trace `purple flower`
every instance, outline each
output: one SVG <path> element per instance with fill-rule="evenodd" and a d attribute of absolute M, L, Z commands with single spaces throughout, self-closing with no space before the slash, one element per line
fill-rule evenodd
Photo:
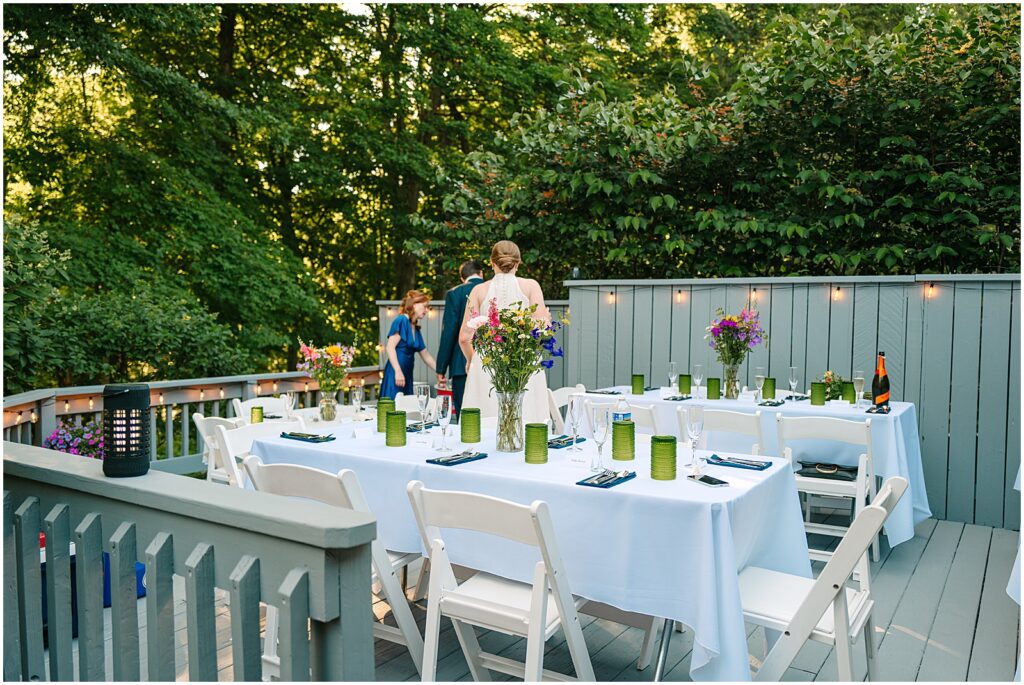
<path fill-rule="evenodd" d="M 540 362 L 541 366 L 547 369 L 551 369 L 554 365 L 554 361 L 552 360 L 544 360 Z"/>

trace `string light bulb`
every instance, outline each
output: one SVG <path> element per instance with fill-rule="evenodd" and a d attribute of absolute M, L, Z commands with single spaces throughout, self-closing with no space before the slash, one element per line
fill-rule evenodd
<path fill-rule="evenodd" d="M 91 396 L 89 399 L 89 408 L 91 411 L 94 407 L 94 400 Z"/>
<path fill-rule="evenodd" d="M 16 424 L 20 424 L 20 422 L 22 417 L 22 413 L 20 410 L 17 414 L 15 422 Z"/>
<path fill-rule="evenodd" d="M 834 301 L 838 301 L 842 298 L 841 291 L 841 286 L 836 286 L 833 295 L 833 299 Z"/>
<path fill-rule="evenodd" d="M 934 283 L 929 283 L 927 288 L 926 295 L 928 299 L 932 299 L 935 295 L 935 288 Z"/>
<path fill-rule="evenodd" d="M 678 289 L 676 292 L 675 299 L 676 303 L 682 303 L 684 299 L 683 289 Z"/>
<path fill-rule="evenodd" d="M 64 405 L 64 409 L 65 413 L 69 413 L 70 407 L 70 402 L 66 400 L 65 399 Z"/>
<path fill-rule="evenodd" d="M 200 401 L 203 401 L 205 396 L 205 391 L 204 389 L 200 389 L 199 395 Z"/>
<path fill-rule="evenodd" d="M 608 301 L 610 304 L 614 304 L 616 300 L 616 294 L 613 292 L 609 292 L 608 297 Z"/>
<path fill-rule="evenodd" d="M 38 418 L 36 412 L 33 410 L 30 414 L 30 419 L 32 423 L 36 423 Z"/>
<path fill-rule="evenodd" d="M 261 395 L 261 385 L 259 384 L 257 384 L 256 389 L 256 393 L 258 396 Z"/>
<path fill-rule="evenodd" d="M 220 398 L 222 399 L 225 397 L 225 393 L 223 388 L 220 388 L 219 391 Z"/>

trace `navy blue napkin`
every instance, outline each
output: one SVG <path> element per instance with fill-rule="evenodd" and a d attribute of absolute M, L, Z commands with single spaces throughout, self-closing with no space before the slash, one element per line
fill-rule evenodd
<path fill-rule="evenodd" d="M 759 406 L 766 406 L 771 407 L 782 406 L 786 401 L 779 399 L 777 400 L 766 400 L 759 403 Z"/>
<path fill-rule="evenodd" d="M 687 400 L 692 399 L 692 395 L 677 395 L 673 396 L 667 397 L 663 400 L 670 401 L 683 401 Z"/>
<path fill-rule="evenodd" d="M 576 483 L 578 485 L 607 489 L 626 482 L 635 478 L 637 473 L 631 471 L 628 475 L 611 480 L 596 484 L 588 481 L 596 476 L 590 476 Z"/>
<path fill-rule="evenodd" d="M 314 443 L 320 443 L 332 441 L 336 439 L 333 435 L 319 435 L 306 433 L 282 432 L 280 437 L 288 439 L 296 440 Z"/>
<path fill-rule="evenodd" d="M 548 441 L 547 445 L 549 449 L 561 449 L 573 445 L 572 436 L 563 435 L 556 438 L 554 438 Z M 576 439 L 576 444 L 583 442 L 587 439 L 579 435 Z"/>
<path fill-rule="evenodd" d="M 723 466 L 751 470 L 763 471 L 771 466 L 771 461 L 750 460 L 735 458 L 723 458 L 715 454 L 707 458 L 707 463 L 718 466 Z"/>
<path fill-rule="evenodd" d="M 463 458 L 446 461 L 441 461 L 447 458 L 446 457 L 427 459 L 426 462 L 435 465 L 450 466 L 458 465 L 486 458 L 489 456 L 485 453 L 474 453 Z"/>
<path fill-rule="evenodd" d="M 419 422 L 407 426 L 407 433 L 416 433 L 421 432 L 440 425 L 435 421 L 430 423 L 425 424 L 425 425 Z"/>
<path fill-rule="evenodd" d="M 620 395 L 621 393 L 620 391 L 610 390 L 589 390 L 585 392 L 588 394 L 611 395 Z"/>

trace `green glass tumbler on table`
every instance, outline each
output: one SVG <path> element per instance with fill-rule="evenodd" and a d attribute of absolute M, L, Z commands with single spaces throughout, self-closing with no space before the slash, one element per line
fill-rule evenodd
<path fill-rule="evenodd" d="M 382 433 L 386 432 L 386 420 L 387 412 L 395 410 L 395 403 L 393 399 L 389 398 L 379 398 L 377 402 L 377 432 Z"/>
<path fill-rule="evenodd" d="M 254 406 L 251 408 L 250 419 L 250 423 L 253 424 L 262 423 L 264 419 L 264 414 L 262 406 Z"/>
<path fill-rule="evenodd" d="M 653 435 L 651 439 L 651 479 L 656 480 L 674 480 L 676 476 L 676 457 L 677 441 L 675 436 L 665 436 Z"/>
<path fill-rule="evenodd" d="M 479 408 L 469 408 L 463 407 L 460 417 L 460 421 L 461 441 L 464 443 L 479 443 L 481 440 L 481 412 Z"/>
<path fill-rule="evenodd" d="M 856 404 L 856 393 L 854 385 L 852 381 L 843 381 L 841 387 L 841 399 L 845 400 L 851 404 Z"/>
<path fill-rule="evenodd" d="M 386 446 L 393 447 L 401 447 L 407 445 L 407 420 L 405 411 L 396 411 L 392 410 L 387 412 L 386 417 Z"/>
<path fill-rule="evenodd" d="M 773 400 L 775 399 L 776 381 L 774 377 L 765 377 L 762 389 L 762 398 Z"/>
<path fill-rule="evenodd" d="M 826 397 L 825 384 L 824 382 L 812 382 L 811 384 L 810 401 L 811 405 L 818 406 L 824 406 Z"/>
<path fill-rule="evenodd" d="M 618 420 L 613 422 L 612 431 L 612 459 L 620 461 L 632 461 L 635 457 L 635 424 L 631 421 L 626 421 Z"/>
<path fill-rule="evenodd" d="M 527 423 L 525 426 L 525 462 L 529 464 L 543 464 L 548 462 L 548 427 L 546 423 Z"/>
<path fill-rule="evenodd" d="M 632 394 L 637 395 L 643 395 L 645 391 L 644 374 L 632 374 L 632 384 L 631 386 Z"/>
<path fill-rule="evenodd" d="M 707 378 L 707 400 L 717 400 L 721 399 L 721 378 Z"/>
<path fill-rule="evenodd" d="M 678 378 L 678 390 L 680 394 L 687 395 L 691 394 L 692 390 L 692 378 L 690 374 L 680 374 Z"/>

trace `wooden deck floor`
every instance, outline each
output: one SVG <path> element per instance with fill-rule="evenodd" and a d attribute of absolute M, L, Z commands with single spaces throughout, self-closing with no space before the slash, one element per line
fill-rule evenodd
<path fill-rule="evenodd" d="M 918 527 L 916 537 L 891 551 L 884 546 L 881 560 L 873 567 L 873 585 L 880 679 L 898 681 L 1011 681 L 1019 654 L 1020 610 L 1004 591 L 1019 543 L 1018 532 L 930 519 Z M 643 636 L 640 630 L 583 615 L 584 634 L 598 681 L 651 681 L 654 666 L 637 672 L 635 663 Z M 784 677 L 787 681 L 837 680 L 834 651 L 818 643 L 807 643 Z M 379 640 L 375 643 L 378 681 L 419 680 L 414 664 L 403 647 Z M 469 680 L 469 671 L 450 624 L 444 620 L 437 679 L 445 681 Z M 674 635 L 666 670 L 666 680 L 688 680 L 692 633 L 688 630 Z M 232 680 L 231 637 L 227 604 L 222 594 L 218 607 L 218 655 L 220 680 Z M 516 659 L 525 658 L 525 641 L 489 631 L 478 631 L 483 649 Z M 544 663 L 547 669 L 571 673 L 571 664 L 565 642 L 558 635 L 549 642 Z M 183 598 L 178 605 L 177 665 L 180 681 L 188 678 Z M 748 641 L 751 665 L 756 668 L 763 653 L 764 638 L 760 629 L 750 630 Z M 858 643 L 855 661 L 858 678 L 864 679 L 863 654 Z M 387 607 L 382 602 L 374 606 L 379 619 L 391 622 Z M 423 602 L 413 609 L 422 626 L 426 613 Z M 139 600 L 140 627 L 145 625 L 145 600 Z M 105 637 L 110 640 L 109 609 Z M 495 680 L 509 679 L 501 674 L 493 674 Z M 145 633 L 140 650 L 145 654 Z M 111 670 L 108 645 L 108 679 Z M 815 573 L 823 566 L 816 562 Z"/>

